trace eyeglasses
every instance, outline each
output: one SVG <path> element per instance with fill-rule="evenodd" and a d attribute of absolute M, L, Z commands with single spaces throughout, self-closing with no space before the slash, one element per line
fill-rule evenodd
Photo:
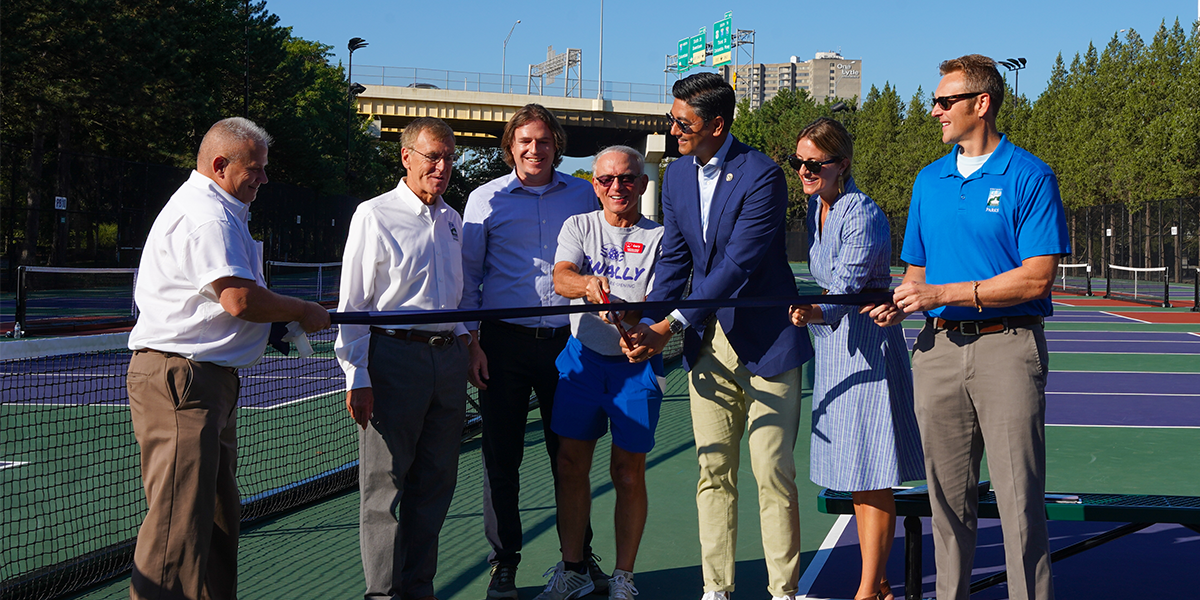
<path fill-rule="evenodd" d="M 615 181 L 619 182 L 619 186 L 626 187 L 630 186 L 636 182 L 639 177 L 640 176 L 628 174 L 623 174 L 619 175 L 607 175 L 597 176 L 592 179 L 603 187 L 607 188 Z"/>
<path fill-rule="evenodd" d="M 968 93 L 958 94 L 941 97 L 933 96 L 932 100 L 933 104 L 939 106 L 944 110 L 949 110 L 953 104 L 961 100 L 972 98 L 974 98 L 987 92 L 974 92 L 972 93 Z"/>
<path fill-rule="evenodd" d="M 787 156 L 788 165 L 794 170 L 798 172 L 803 165 L 812 175 L 819 175 L 824 165 L 832 164 L 841 160 L 841 157 L 834 157 L 825 161 L 805 160 L 801 159 L 795 154 Z"/>
<path fill-rule="evenodd" d="M 419 151 L 414 148 L 409 148 L 409 150 L 418 154 L 429 164 L 435 164 L 445 160 L 450 166 L 457 162 L 459 153 L 453 152 L 443 155 L 429 155 Z"/>
<path fill-rule="evenodd" d="M 678 127 L 682 133 L 686 135 L 693 133 L 693 130 L 689 124 L 677 118 L 669 112 L 665 114 L 671 125 Z M 701 119 L 700 127 L 702 128 L 707 121 Z"/>

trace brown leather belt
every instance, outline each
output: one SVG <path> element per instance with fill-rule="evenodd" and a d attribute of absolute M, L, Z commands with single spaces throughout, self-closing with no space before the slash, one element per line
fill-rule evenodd
<path fill-rule="evenodd" d="M 927 318 L 927 325 L 939 329 L 958 332 L 970 336 L 980 335 L 1003 332 L 1011 329 L 1043 324 L 1043 316 L 1025 315 L 995 318 L 975 321 L 956 321 L 939 318 Z"/>
<path fill-rule="evenodd" d="M 193 361 L 177 353 L 166 352 L 149 348 L 144 348 L 142 349 L 134 350 L 132 354 L 145 353 L 153 353 L 169 357 L 182 358 L 196 363 L 200 363 L 203 361 Z M 206 362 L 203 364 L 212 364 L 212 365 L 225 370 L 235 375 L 238 375 L 238 368 L 218 365 L 210 362 Z"/>
<path fill-rule="evenodd" d="M 497 326 L 510 331 L 516 332 L 541 340 L 553 339 L 562 335 L 569 335 L 570 331 L 570 326 L 565 326 L 554 328 L 548 328 L 542 327 L 536 328 L 528 327 L 497 320 L 486 321 L 487 324 Z"/>
<path fill-rule="evenodd" d="M 424 344 L 434 347 L 445 347 L 453 344 L 456 337 L 453 332 L 439 332 L 430 334 L 408 329 L 387 329 L 374 326 L 370 326 L 370 332 L 412 342 Z"/>

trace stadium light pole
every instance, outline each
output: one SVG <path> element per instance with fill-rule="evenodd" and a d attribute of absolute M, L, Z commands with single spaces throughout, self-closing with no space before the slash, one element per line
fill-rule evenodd
<path fill-rule="evenodd" d="M 516 25 L 522 23 L 519 18 L 512 26 L 502 45 L 502 68 L 501 89 L 501 93 L 504 93 L 506 72 L 506 51 L 507 45 Z"/>
<path fill-rule="evenodd" d="M 1010 58 L 1007 60 L 998 61 L 998 64 L 1002 65 L 1009 71 L 1014 73 L 1014 96 L 1019 98 L 1019 70 L 1026 68 L 1026 58 Z"/>
<path fill-rule="evenodd" d="M 363 38 L 353 37 L 348 42 L 349 58 L 347 82 L 347 125 L 346 148 L 345 175 L 345 181 L 347 185 L 349 184 L 350 172 L 350 165 L 352 130 L 352 115 L 353 101 L 355 96 L 365 90 L 362 85 L 352 83 L 352 64 L 354 51 L 367 46 L 368 44 Z"/>

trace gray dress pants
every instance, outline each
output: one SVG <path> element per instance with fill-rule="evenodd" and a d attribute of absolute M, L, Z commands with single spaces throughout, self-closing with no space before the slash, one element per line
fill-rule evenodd
<path fill-rule="evenodd" d="M 434 595 L 433 581 L 437 564 L 438 538 L 454 493 L 466 401 L 467 348 L 460 340 L 441 348 L 372 333 L 369 354 L 369 369 L 374 395 L 373 416 L 359 438 L 360 470 L 360 545 L 368 599 L 408 600 Z"/>
<path fill-rule="evenodd" d="M 1010 598 L 1014 600 L 1053 600 L 1053 591 L 1044 500 L 1046 472 L 1045 429 L 1045 387 L 1048 368 L 1048 353 L 1042 325 L 977 336 L 936 329 L 927 323 L 915 343 L 912 359 L 916 410 L 925 456 L 931 504 L 937 574 L 936 589 L 938 600 L 967 600 L 977 536 L 977 492 L 982 454 L 986 445 L 990 478 L 1001 517 Z"/>

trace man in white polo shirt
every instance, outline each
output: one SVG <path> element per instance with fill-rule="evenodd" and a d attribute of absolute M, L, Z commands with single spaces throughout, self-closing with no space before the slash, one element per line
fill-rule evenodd
<path fill-rule="evenodd" d="M 432 600 L 439 534 L 455 490 L 459 450 L 465 411 L 469 336 L 461 322 L 410 326 L 340 325 L 335 351 L 347 378 L 347 408 L 359 427 L 360 548 L 366 582 L 365 599 Z M 448 185 L 456 155 L 453 130 L 441 119 L 422 117 L 406 125 L 401 137 L 401 158 L 407 172 L 395 189 L 360 204 L 352 217 L 343 259 L 339 311 L 454 310 L 462 297 L 461 216 L 441 198 Z"/>
<path fill-rule="evenodd" d="M 236 598 L 237 554 L 241 502 L 236 481 L 236 405 L 240 384 L 236 369 L 256 364 L 266 348 L 271 321 L 298 321 L 306 332 L 319 331 L 330 326 L 329 312 L 317 304 L 279 295 L 266 289 L 262 273 L 262 244 L 252 238 L 247 227 L 249 207 L 265 177 L 270 135 L 246 118 L 229 118 L 214 124 L 202 141 L 195 171 L 171 198 L 155 220 L 144 247 L 134 296 L 141 314 L 129 337 L 129 348 L 134 351 L 128 370 L 127 384 L 134 431 L 141 449 L 141 466 L 149 511 L 137 535 L 130 598 L 231 600 Z"/>

